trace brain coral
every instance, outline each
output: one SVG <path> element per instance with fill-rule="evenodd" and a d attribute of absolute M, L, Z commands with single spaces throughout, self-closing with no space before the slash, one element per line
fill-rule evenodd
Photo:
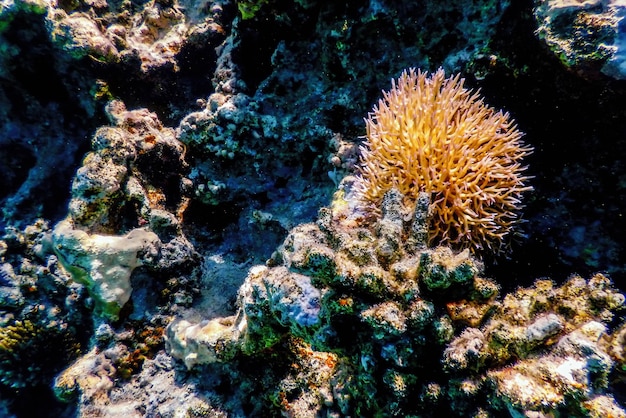
<path fill-rule="evenodd" d="M 428 234 L 429 244 L 445 244 L 460 248 L 469 248 L 474 252 L 489 250 L 498 254 L 506 248 L 506 238 L 519 221 L 518 213 L 521 206 L 521 195 L 532 188 L 525 184 L 528 179 L 521 159 L 533 151 L 521 141 L 522 134 L 506 112 L 496 111 L 485 104 L 479 94 L 463 87 L 464 80 L 458 76 L 446 78 L 442 68 L 430 76 L 423 72 L 410 69 L 393 81 L 391 91 L 385 92 L 366 120 L 367 136 L 361 151 L 361 162 L 354 188 L 356 196 L 368 213 L 377 215 L 384 194 L 392 188 L 398 189 L 406 198 L 405 204 L 413 206 L 420 191 L 430 194 L 432 212 Z"/>

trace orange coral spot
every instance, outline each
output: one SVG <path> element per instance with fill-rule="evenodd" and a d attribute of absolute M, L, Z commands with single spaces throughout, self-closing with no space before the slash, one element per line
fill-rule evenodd
<path fill-rule="evenodd" d="M 333 369 L 336 367 L 337 363 L 337 362 L 335 358 L 331 356 L 328 356 L 325 361 L 325 364 L 327 368 Z"/>

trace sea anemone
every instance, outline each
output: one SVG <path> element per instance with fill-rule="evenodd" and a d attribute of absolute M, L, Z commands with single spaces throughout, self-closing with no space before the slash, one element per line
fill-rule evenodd
<path fill-rule="evenodd" d="M 494 253 L 503 252 L 508 246 L 509 236 L 519 222 L 522 193 L 533 189 L 525 183 L 530 178 L 524 175 L 526 169 L 521 160 L 533 150 L 521 141 L 522 134 L 506 112 L 497 111 L 485 104 L 479 94 L 463 87 L 464 80 L 458 75 L 447 79 L 442 68 L 430 75 L 419 70 L 410 69 L 404 71 L 397 81 L 393 80 L 391 90 L 383 93 L 383 97 L 365 120 L 367 133 L 364 143 L 361 147 L 361 157 L 354 189 L 356 197 L 366 212 L 376 218 L 384 194 L 394 187 L 404 195 L 405 204 L 412 208 L 420 192 L 429 193 L 431 201 L 431 216 L 428 234 L 429 245 L 441 244 L 461 248 L 468 248 L 475 253 L 488 250 Z"/>

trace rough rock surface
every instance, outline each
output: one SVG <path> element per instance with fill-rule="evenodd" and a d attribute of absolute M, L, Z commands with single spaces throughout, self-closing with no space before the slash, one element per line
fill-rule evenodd
<path fill-rule="evenodd" d="M 597 76 L 601 73 L 620 80 L 626 79 L 626 16 L 626 5 L 622 0 L 602 1 L 536 0 L 534 12 L 537 23 L 537 34 L 564 65 L 571 69 L 589 77 Z"/>

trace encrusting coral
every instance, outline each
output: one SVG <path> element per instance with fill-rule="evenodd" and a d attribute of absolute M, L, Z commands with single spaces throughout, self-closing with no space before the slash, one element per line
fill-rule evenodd
<path fill-rule="evenodd" d="M 624 298 L 601 273 L 586 281 L 576 275 L 560 287 L 545 279 L 500 298 L 498 284 L 481 276 L 483 265 L 466 250 L 457 252 L 446 246 L 426 247 L 421 230 L 427 220 L 419 201 L 410 219 L 401 217 L 404 196 L 392 188 L 381 201 L 381 217 L 372 225 L 355 225 L 349 178 L 344 180 L 331 207 L 322 209 L 317 222 L 296 226 L 265 266 L 252 267 L 238 294 L 238 312 L 234 316 L 203 321 L 175 320 L 165 333 L 169 353 L 190 368 L 216 363 L 235 368 L 244 358 L 257 356 L 264 359 L 272 353 L 289 361 L 286 372 L 253 396 L 268 401 L 285 416 L 306 417 L 334 414 L 344 416 L 500 416 L 507 411 L 512 415 L 604 416 L 607 410 L 620 417 L 625 413 L 613 397 L 609 375 L 622 367 L 622 331 L 612 334 L 609 325 L 624 304 Z"/>
<path fill-rule="evenodd" d="M 404 72 L 374 108 L 366 120 L 367 132 L 365 144 L 361 148 L 361 163 L 355 189 L 368 215 L 376 214 L 384 194 L 392 188 L 398 189 L 408 201 L 415 201 L 419 192 L 430 193 L 433 211 L 428 229 L 429 244 L 451 245 L 457 248 L 469 248 L 474 252 L 488 251 L 499 252 L 506 248 L 506 237 L 518 221 L 522 193 L 533 189 L 526 184 L 525 168 L 520 161 L 533 150 L 521 141 L 522 134 L 507 113 L 497 112 L 483 102 L 478 93 L 464 88 L 464 80 L 458 76 L 446 78 L 442 68 L 432 75 L 412 69 Z"/>

